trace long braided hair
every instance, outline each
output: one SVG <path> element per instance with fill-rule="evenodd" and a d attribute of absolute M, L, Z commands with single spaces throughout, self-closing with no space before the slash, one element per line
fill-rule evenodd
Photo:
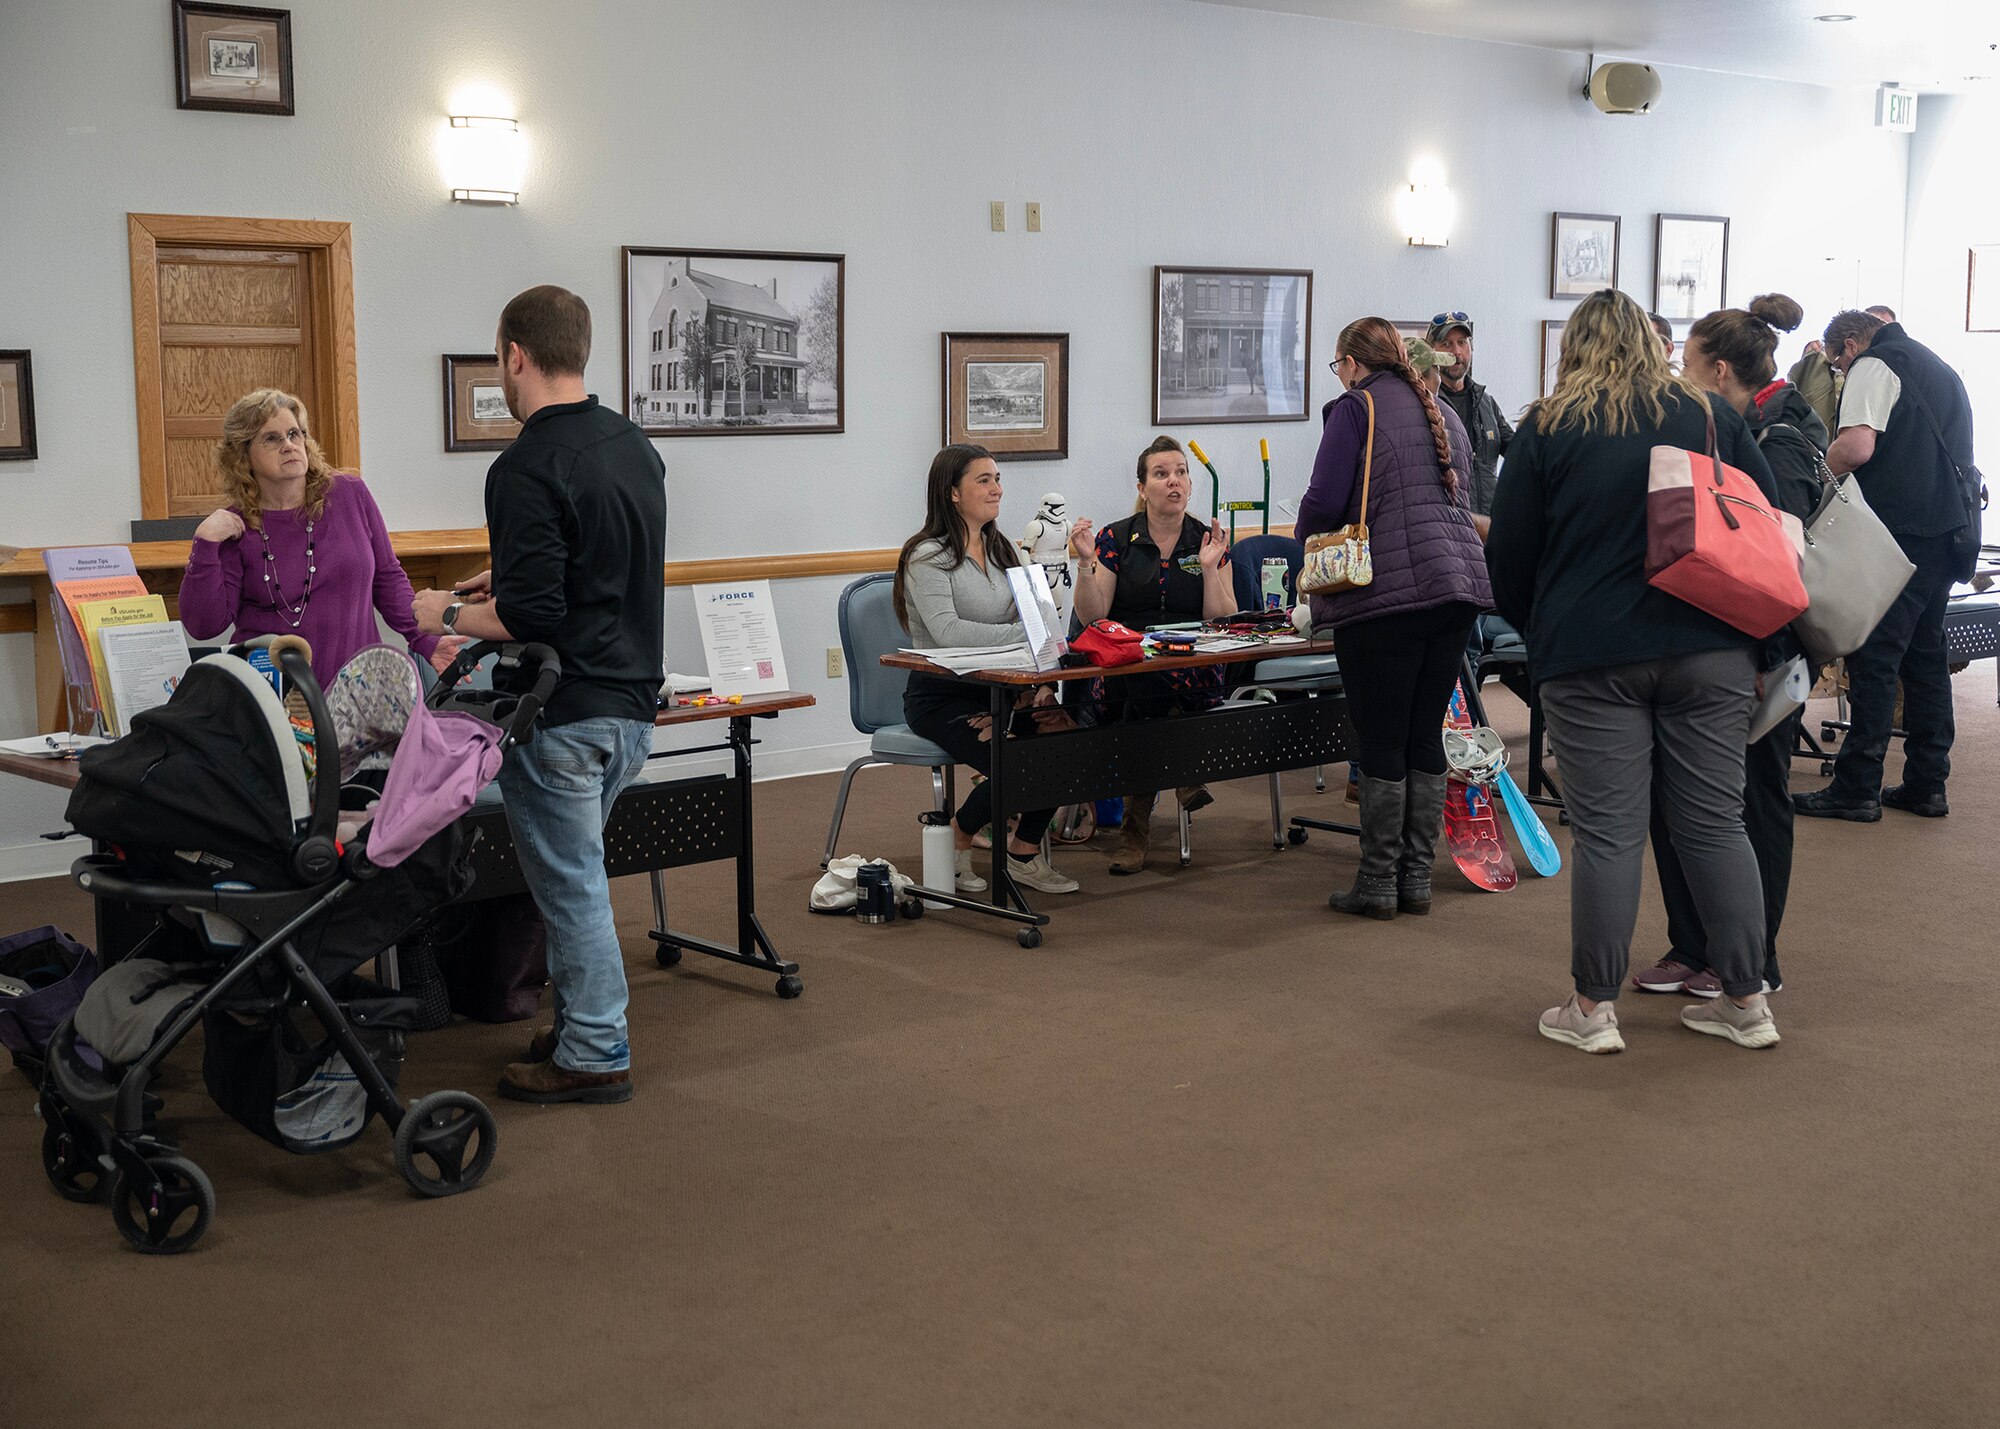
<path fill-rule="evenodd" d="M 1434 396 L 1417 375 L 1410 362 L 1404 340 L 1388 320 L 1378 317 L 1365 317 L 1349 323 L 1337 336 L 1336 355 L 1350 357 L 1368 369 L 1393 371 L 1418 395 L 1430 427 L 1442 483 L 1449 498 L 1456 502 L 1459 488 L 1447 428 Z"/>

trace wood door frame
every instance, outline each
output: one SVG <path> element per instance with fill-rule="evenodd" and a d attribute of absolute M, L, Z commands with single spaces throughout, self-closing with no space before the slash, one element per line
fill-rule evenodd
<path fill-rule="evenodd" d="M 346 222 L 128 213 L 142 517 L 155 520 L 170 515 L 166 465 L 166 438 L 158 292 L 158 250 L 161 243 L 308 250 L 307 295 L 315 365 L 323 374 L 331 410 L 314 413 L 314 430 L 331 465 L 351 471 L 359 467 L 358 374 L 355 338 L 351 228 Z"/>

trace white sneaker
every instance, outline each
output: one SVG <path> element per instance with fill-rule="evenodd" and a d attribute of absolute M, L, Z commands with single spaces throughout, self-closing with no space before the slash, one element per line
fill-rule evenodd
<path fill-rule="evenodd" d="M 977 893 L 987 891 L 990 884 L 974 871 L 972 849 L 956 850 L 954 879 L 956 890 L 962 893 Z"/>
<path fill-rule="evenodd" d="M 1684 1026 L 1699 1032 L 1724 1037 L 1745 1048 L 1760 1049 L 1778 1045 L 1780 1038 L 1765 995 L 1760 994 L 1750 999 L 1750 1006 L 1738 1008 L 1729 998 L 1719 997 L 1709 1002 L 1683 1007 L 1681 1017 Z"/>
<path fill-rule="evenodd" d="M 1609 1001 L 1600 1002 L 1595 1010 L 1587 1015 L 1582 1012 L 1577 997 L 1573 992 L 1562 1005 L 1546 1010 L 1539 1019 L 1539 1031 L 1546 1037 L 1589 1053 L 1604 1054 L 1621 1052 L 1624 1046 L 1613 1003 Z"/>
<path fill-rule="evenodd" d="M 1009 856 L 1008 871 L 1013 880 L 1028 887 L 1047 893 L 1062 894 L 1078 891 L 1080 884 L 1055 870 L 1046 854 L 1038 852 L 1033 859 L 1024 862 Z"/>

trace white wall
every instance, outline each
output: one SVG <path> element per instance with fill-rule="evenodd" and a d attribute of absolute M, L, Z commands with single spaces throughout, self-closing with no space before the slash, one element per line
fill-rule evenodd
<path fill-rule="evenodd" d="M 1910 333 L 1958 369 L 1972 398 L 1976 444 L 1991 485 L 2000 474 L 2000 334 L 1966 332 L 1968 251 L 1974 244 L 2000 244 L 2000 192 L 1993 183 L 1994 157 L 2000 150 L 2000 99 L 1927 96 L 1920 102 L 1918 130 L 1911 145 L 1905 302 L 1899 313 Z M 1987 540 L 2000 539 L 2000 512 L 1987 511 Z M 2000 261 L 1993 261 L 1983 275 L 1987 286 L 2000 286 Z"/>
<path fill-rule="evenodd" d="M 1313 267 L 1313 404 L 1332 396 L 1331 338 L 1353 316 L 1420 318 L 1446 306 L 1476 313 L 1479 373 L 1511 411 L 1535 396 L 1539 320 L 1566 311 L 1546 294 L 1551 209 L 1623 214 L 1622 286 L 1648 297 L 1655 211 L 1729 214 L 1731 299 L 1782 286 L 1812 304 L 1835 271 L 1873 295 L 1900 287 L 1908 140 L 1872 130 L 1868 95 L 1671 70 L 1657 115 L 1610 119 L 1578 99 L 1584 57 L 1169 0 L 843 0 L 578 0 L 574 3 L 292 0 L 299 114 L 290 120 L 176 111 L 166 27 L 154 5 L 103 0 L 9 0 L 0 10 L 1 345 L 34 349 L 42 459 L 0 471 L 0 542 L 27 545 L 118 540 L 138 510 L 125 220 L 128 210 L 343 219 L 354 225 L 363 467 L 393 528 L 476 526 L 486 458 L 441 451 L 439 353 L 482 348 L 506 297 L 536 281 L 575 287 L 598 316 L 592 390 L 620 392 L 620 243 L 836 251 L 848 254 L 846 434 L 838 436 L 666 440 L 673 559 L 896 545 L 920 519 L 922 474 L 939 439 L 940 330 L 1062 330 L 1072 333 L 1071 460 L 1014 467 L 1006 524 L 1019 526 L 1050 487 L 1102 521 L 1128 509 L 1132 458 L 1148 439 L 1153 264 Z M 434 133 L 463 85 L 495 85 L 519 116 L 534 158 L 518 210 L 450 205 L 433 162 Z M 821 674 L 839 580 L 781 585 L 792 679 L 824 703 L 769 727 L 771 771 L 842 763 L 847 690 Z M 1216 456 L 1234 497 L 1253 494 L 1256 437 L 1270 437 L 1279 495 L 1301 491 L 1318 434 L 1316 422 L 1189 430 Z M 1448 250 L 1410 250 L 1396 226 L 1395 200 L 1420 162 L 1440 164 L 1460 209 Z M 25 733 L 33 721 L 30 637 L 0 637 L 0 734 Z M 59 820 L 59 799 L 0 789 L 0 851 Z M 669 593 L 670 663 L 699 664 L 686 592 Z M 986 231 L 987 201 L 1009 201 L 1009 233 Z M 1046 232 L 1021 232 L 1028 199 L 1044 204 Z M 1848 188 L 1835 226 L 1825 206 L 1837 174 Z"/>

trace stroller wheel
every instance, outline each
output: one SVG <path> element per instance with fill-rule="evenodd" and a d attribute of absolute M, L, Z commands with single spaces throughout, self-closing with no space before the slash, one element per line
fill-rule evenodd
<path fill-rule="evenodd" d="M 103 1202 L 110 1188 L 110 1179 L 93 1153 L 91 1141 L 64 1106 L 44 1098 L 41 1109 L 44 1125 L 41 1150 L 44 1170 L 57 1193 L 72 1202 L 89 1204 Z"/>
<path fill-rule="evenodd" d="M 170 1155 L 148 1158 L 145 1164 L 160 1181 L 157 1193 L 149 1194 L 134 1185 L 123 1171 L 114 1178 L 111 1189 L 112 1217 L 122 1235 L 139 1252 L 149 1254 L 179 1254 L 192 1248 L 205 1233 L 214 1215 L 215 1195 L 211 1182 L 198 1166 L 183 1157 Z"/>
<path fill-rule="evenodd" d="M 444 1197 L 474 1188 L 490 1167 L 497 1149 L 497 1126 L 489 1109 L 476 1097 L 457 1090 L 435 1092 L 413 1103 L 405 1113 L 395 1135 L 396 1166 L 413 1190 L 426 1197 Z"/>

